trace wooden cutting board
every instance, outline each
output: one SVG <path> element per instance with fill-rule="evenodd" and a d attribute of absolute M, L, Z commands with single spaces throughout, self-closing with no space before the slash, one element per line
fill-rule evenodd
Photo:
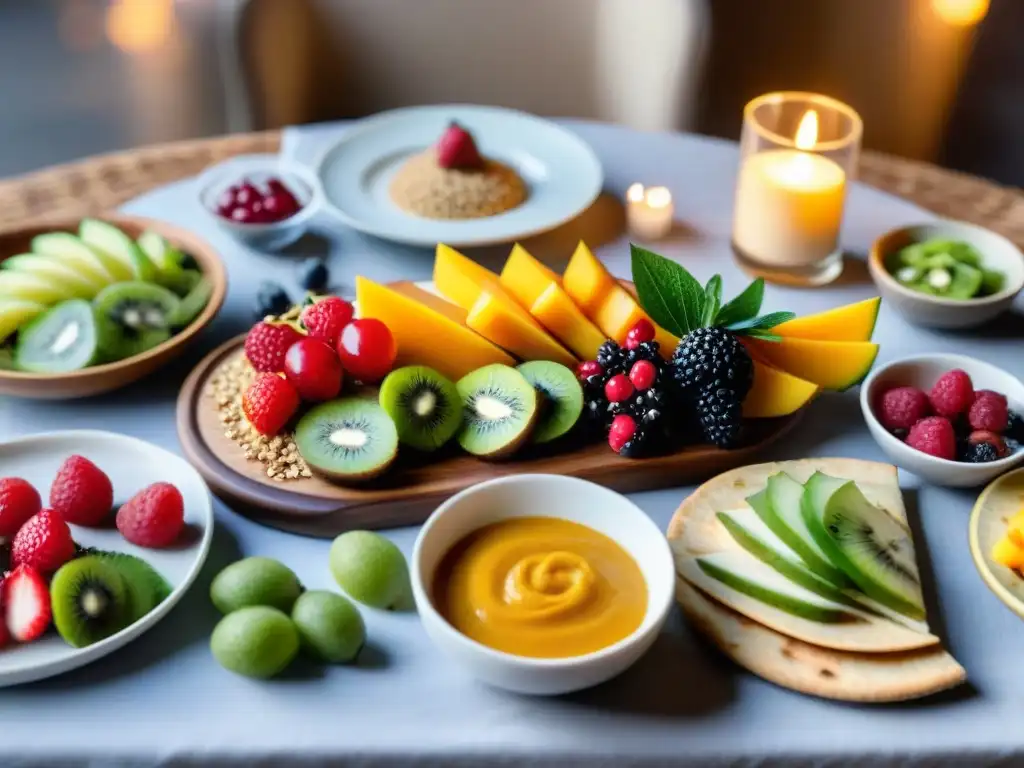
<path fill-rule="evenodd" d="M 281 482 L 270 479 L 259 462 L 246 460 L 242 448 L 225 435 L 207 382 L 224 362 L 241 353 L 245 336 L 240 336 L 215 349 L 196 366 L 181 388 L 177 404 L 177 428 L 184 453 L 217 495 L 241 514 L 264 524 L 304 535 L 331 537 L 351 528 L 376 529 L 422 523 L 443 500 L 468 486 L 497 477 L 523 473 L 550 473 L 584 478 L 624 493 L 692 484 L 751 461 L 756 454 L 788 432 L 802 415 L 802 410 L 785 418 L 751 420 L 745 447 L 729 451 L 707 446 L 688 447 L 672 454 L 639 460 L 623 458 L 613 453 L 604 443 L 528 447 L 506 462 L 486 462 L 462 453 L 454 442 L 436 454 L 415 457 L 410 450 L 403 453 L 390 471 L 372 485 L 358 488 L 340 486 L 315 477 Z"/>

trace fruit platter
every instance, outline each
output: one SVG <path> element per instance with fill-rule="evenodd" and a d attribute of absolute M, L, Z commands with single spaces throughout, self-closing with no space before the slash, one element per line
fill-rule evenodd
<path fill-rule="evenodd" d="M 213 318 L 224 300 L 226 281 L 223 265 L 209 246 L 190 233 L 154 220 L 112 215 L 103 219 L 92 218 L 7 232 L 0 240 L 0 393 L 26 397 L 58 399 L 95 394 L 113 389 L 145 376 L 175 356 Z"/>
<path fill-rule="evenodd" d="M 179 600 L 199 573 L 212 541 L 213 517 L 209 494 L 201 478 L 184 460 L 150 444 L 116 434 L 92 431 L 69 431 L 16 439 L 0 447 L 5 476 L 0 479 L 0 548 L 3 575 L 0 588 L 0 686 L 13 685 L 65 672 L 113 652 L 158 623 Z"/>
<path fill-rule="evenodd" d="M 512 473 L 544 472 L 582 477 L 618 490 L 637 491 L 701 480 L 744 463 L 791 428 L 806 406 L 822 390 L 843 390 L 862 380 L 879 349 L 871 339 L 879 303 L 876 298 L 803 318 L 788 312 L 760 313 L 764 287 L 759 279 L 728 301 L 719 275 L 701 285 L 680 265 L 635 245 L 631 251 L 633 282 L 618 281 L 581 242 L 563 274 L 555 273 L 517 244 L 498 275 L 443 244 L 437 248 L 432 282 L 382 284 L 357 276 L 355 305 L 338 297 L 312 294 L 298 306 L 277 305 L 245 335 L 213 351 L 192 373 L 178 396 L 178 428 L 183 450 L 216 492 L 266 523 L 318 536 L 354 527 L 383 527 L 420 522 L 439 501 L 477 482 Z"/>

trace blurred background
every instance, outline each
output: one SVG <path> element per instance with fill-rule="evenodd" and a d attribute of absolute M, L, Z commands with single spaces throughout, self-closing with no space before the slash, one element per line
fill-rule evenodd
<path fill-rule="evenodd" d="M 865 147 L 983 175 L 1009 185 L 1024 186 L 1024 49 L 1017 40 L 1024 23 L 1023 0 L 0 0 L 0 177 L 89 155 L 151 143 L 359 115 L 406 104 L 467 100 L 516 107 L 548 115 L 610 120 L 643 129 L 687 130 L 736 139 L 744 102 L 757 94 L 776 89 L 818 90 L 852 104 L 865 119 Z"/>

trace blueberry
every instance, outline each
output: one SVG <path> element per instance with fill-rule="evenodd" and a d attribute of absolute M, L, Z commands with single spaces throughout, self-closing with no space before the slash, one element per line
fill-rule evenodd
<path fill-rule="evenodd" d="M 324 260 L 320 258 L 312 258 L 300 263 L 298 270 L 298 283 L 304 290 L 316 293 L 324 293 L 327 289 L 329 278 L 329 272 Z"/>
<path fill-rule="evenodd" d="M 286 291 L 279 284 L 271 282 L 263 282 L 258 290 L 256 300 L 256 317 L 260 319 L 269 315 L 280 315 L 288 311 L 292 307 L 292 302 Z"/>

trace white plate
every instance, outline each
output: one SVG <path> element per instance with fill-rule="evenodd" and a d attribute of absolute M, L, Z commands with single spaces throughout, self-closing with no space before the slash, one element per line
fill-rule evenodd
<path fill-rule="evenodd" d="M 383 113 L 360 122 L 324 153 L 317 167 L 328 209 L 352 228 L 396 242 L 433 247 L 439 242 L 462 247 L 508 242 L 552 229 L 584 212 L 600 193 L 603 179 L 601 165 L 591 148 L 576 135 L 548 121 L 519 111 L 488 107 L 456 105 L 407 108 Z M 505 213 L 484 218 L 463 220 L 436 220 L 410 215 L 393 203 L 387 191 L 393 175 L 405 160 L 435 143 L 453 119 L 467 128 L 474 136 L 482 154 L 513 167 L 528 182 L 528 198 L 523 204 Z"/>
<path fill-rule="evenodd" d="M 46 502 L 51 483 L 60 465 L 69 455 L 78 454 L 90 459 L 108 474 L 114 486 L 116 504 L 122 503 L 147 485 L 159 481 L 171 482 L 181 491 L 185 504 L 186 534 L 179 546 L 160 550 L 137 547 L 126 541 L 115 528 L 97 529 L 71 525 L 73 537 L 82 546 L 123 552 L 141 557 L 158 571 L 173 588 L 172 594 L 147 616 L 116 634 L 85 648 L 76 649 L 68 645 L 52 630 L 37 642 L 0 648 L 0 687 L 14 685 L 57 675 L 90 663 L 120 648 L 152 627 L 170 612 L 196 578 L 208 554 L 213 533 L 213 516 L 209 491 L 200 476 L 185 460 L 158 447 L 134 438 L 100 431 L 68 431 L 41 434 L 0 444 L 0 477 L 20 476 L 33 484 Z"/>
<path fill-rule="evenodd" d="M 994 561 L 991 556 L 992 548 L 1006 533 L 1009 519 L 1024 509 L 1024 469 L 1019 469 L 1001 476 L 984 489 L 979 497 L 972 511 L 969 523 L 969 541 L 972 557 L 979 572 L 989 589 L 1018 616 L 1024 619 L 1024 578 L 1014 571 Z"/>

